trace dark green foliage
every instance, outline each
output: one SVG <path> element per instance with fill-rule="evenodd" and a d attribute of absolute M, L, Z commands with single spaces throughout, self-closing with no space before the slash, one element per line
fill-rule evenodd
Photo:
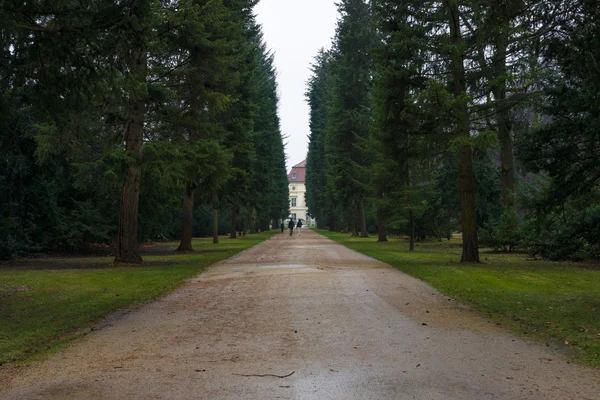
<path fill-rule="evenodd" d="M 386 241 L 386 233 L 414 235 L 417 240 L 432 237 L 441 240 L 462 229 L 465 260 L 478 261 L 477 229 L 482 229 L 483 244 L 501 251 L 526 250 L 552 259 L 597 257 L 596 208 L 600 205 L 599 140 L 600 25 L 598 4 L 584 0 L 569 2 L 521 2 L 382 0 L 368 3 L 350 0 L 339 3 L 341 16 L 331 51 L 318 54 L 306 92 L 311 111 L 311 132 L 307 165 L 307 204 L 322 228 L 356 232 L 356 223 L 362 215 L 371 231 L 378 227 L 380 241 Z"/>
<path fill-rule="evenodd" d="M 370 51 L 374 45 L 375 38 L 372 22 L 371 5 L 363 0 L 344 0 L 337 5 L 341 15 L 337 28 L 334 42 L 332 83 L 329 89 L 328 114 L 325 144 L 327 183 L 336 204 L 343 212 L 345 222 L 350 226 L 354 226 L 354 233 L 358 233 L 357 224 L 361 223 L 361 234 L 366 235 L 366 227 L 364 221 L 364 202 L 366 192 L 362 179 L 362 168 L 369 163 L 368 157 L 360 147 L 361 141 L 369 137 L 370 125 L 370 112 L 369 91 L 371 87 L 373 63 Z"/>
<path fill-rule="evenodd" d="M 335 216 L 336 208 L 327 188 L 325 141 L 327 130 L 329 88 L 332 72 L 331 67 L 332 55 L 322 49 L 317 56 L 313 65 L 313 75 L 309 81 L 306 95 L 310 110 L 310 137 L 306 171 L 306 201 L 311 215 L 316 219 L 318 225 L 321 229 L 332 223 L 331 218 Z"/>
<path fill-rule="evenodd" d="M 553 259 L 574 258 L 578 259 L 597 258 L 600 244 L 598 213 L 600 205 L 600 172 L 598 168 L 600 160 L 600 11 L 594 2 L 579 1 L 574 4 L 573 21 L 567 27 L 564 35 L 553 37 L 549 40 L 545 56 L 556 63 L 556 67 L 550 71 L 544 85 L 544 99 L 540 112 L 536 117 L 533 127 L 517 146 L 519 156 L 529 170 L 547 177 L 547 182 L 529 205 L 532 209 L 528 226 L 527 242 L 534 252 Z"/>
<path fill-rule="evenodd" d="M 511 252 L 518 249 L 523 243 L 522 231 L 520 226 L 521 222 L 516 212 L 511 209 L 506 209 L 497 220 L 489 221 L 480 232 L 480 241 L 483 246 L 499 251 Z"/>
<path fill-rule="evenodd" d="M 253 17 L 254 0 L 193 0 L 166 2 L 139 0 L 129 2 L 64 0 L 27 2 L 5 0 L 0 5 L 0 257 L 7 258 L 15 254 L 59 247 L 81 250 L 93 242 L 111 243 L 117 235 L 121 191 L 125 182 L 139 193 L 139 228 L 133 242 L 181 235 L 172 228 L 180 223 L 183 191 L 193 191 L 201 214 L 197 222 L 208 225 L 194 228 L 196 234 L 211 232 L 212 220 L 205 220 L 206 208 L 226 209 L 231 202 L 258 209 L 260 218 L 271 219 L 287 214 L 287 186 L 284 149 L 277 113 L 276 77 L 272 57 L 260 39 L 260 29 Z M 144 124 L 140 137 L 130 135 L 131 124 Z M 221 213 L 222 226 L 231 214 Z M 141 143 L 137 148 L 130 143 L 139 139 Z"/>
<path fill-rule="evenodd" d="M 256 90 L 252 100 L 256 107 L 256 112 L 254 116 L 253 133 L 254 145 L 256 156 L 251 177 L 250 192 L 248 198 L 248 203 L 256 212 L 256 218 L 260 221 L 268 221 L 286 218 L 289 214 L 289 194 L 283 142 L 277 110 L 278 102 L 276 72 L 274 65 L 274 56 L 267 49 L 265 44 L 261 43 L 259 48 L 258 59 L 259 66 L 254 75 L 254 83 Z"/>

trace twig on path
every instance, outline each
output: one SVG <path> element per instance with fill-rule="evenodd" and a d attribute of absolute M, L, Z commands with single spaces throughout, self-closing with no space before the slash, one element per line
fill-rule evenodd
<path fill-rule="evenodd" d="M 239 374 L 233 373 L 233 375 L 247 377 L 268 377 L 285 378 L 290 376 L 294 374 L 296 372 L 294 371 L 289 374 L 281 376 L 282 375 L 266 374 Z"/>

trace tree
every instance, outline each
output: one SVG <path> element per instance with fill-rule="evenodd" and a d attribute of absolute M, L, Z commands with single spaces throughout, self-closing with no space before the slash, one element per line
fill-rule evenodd
<path fill-rule="evenodd" d="M 327 189 L 325 138 L 327 131 L 328 105 L 332 72 L 331 67 L 332 55 L 323 49 L 321 49 L 315 59 L 312 69 L 312 75 L 308 82 L 308 88 L 306 94 L 306 98 L 310 108 L 310 127 L 309 148 L 306 167 L 306 200 L 309 212 L 316 220 L 319 228 L 324 228 L 332 223 L 331 219 L 335 218 L 334 214 L 335 206 L 329 201 L 331 197 Z"/>
<path fill-rule="evenodd" d="M 371 86 L 372 68 L 372 59 L 370 51 L 374 43 L 370 5 L 362 0 L 343 0 L 338 5 L 341 15 L 335 37 L 335 58 L 333 80 L 331 87 L 331 98 L 325 147 L 328 180 L 336 201 L 344 209 L 347 221 L 353 227 L 353 231 L 357 232 L 356 221 L 358 217 L 362 238 L 367 236 L 364 201 L 365 197 L 365 187 L 358 179 L 360 166 L 366 165 L 369 161 L 362 150 L 356 145 L 360 140 L 368 137 L 370 126 L 370 117 L 369 90 Z"/>
<path fill-rule="evenodd" d="M 406 0 L 391 0 L 377 2 L 374 7 L 376 24 L 380 38 L 380 44 L 375 51 L 375 82 L 372 96 L 374 120 L 373 139 L 368 146 L 372 149 L 370 158 L 375 161 L 371 164 L 372 189 L 378 209 L 379 241 L 386 241 L 384 224 L 392 219 L 407 219 L 410 242 L 410 249 L 414 251 L 414 212 L 416 196 L 412 189 L 414 177 L 411 171 L 420 167 L 417 163 L 428 155 L 419 143 L 424 136 L 419 127 L 418 118 L 419 112 L 415 103 L 415 95 L 425 88 L 425 80 L 421 73 L 423 69 L 422 48 L 424 42 L 425 26 L 414 22 L 423 14 L 420 6 L 414 2 Z M 393 215 L 393 210 L 398 208 L 407 212 L 400 216 Z M 407 205 L 398 207 L 399 204 Z"/>
<path fill-rule="evenodd" d="M 256 211 L 256 217 L 260 230 L 268 230 L 271 221 L 276 221 L 289 215 L 289 189 L 285 161 L 284 145 L 281 133 L 278 112 L 278 100 L 276 74 L 273 54 L 268 51 L 260 35 L 258 59 L 259 66 L 254 75 L 254 84 L 256 88 L 252 101 L 256 106 L 256 110 L 253 120 L 253 131 L 254 147 L 256 155 L 252 170 L 249 200 L 248 205 Z"/>
<path fill-rule="evenodd" d="M 455 104 L 454 115 L 456 119 L 455 134 L 456 138 L 462 142 L 459 149 L 459 185 L 461 205 L 461 222 L 463 238 L 463 249 L 461 261 L 466 262 L 479 262 L 479 249 L 477 233 L 475 182 L 473 167 L 473 151 L 469 140 L 471 133 L 465 70 L 464 63 L 464 48 L 465 44 L 462 37 L 461 16 L 458 0 L 447 0 L 446 9 L 450 34 L 450 46 L 448 51 L 451 62 L 450 66 Z"/>

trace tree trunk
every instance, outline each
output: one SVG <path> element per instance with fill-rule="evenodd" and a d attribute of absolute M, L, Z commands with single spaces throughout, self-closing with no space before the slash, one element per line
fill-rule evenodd
<path fill-rule="evenodd" d="M 409 212 L 409 243 L 410 241 L 409 247 L 409 251 L 414 251 L 415 249 L 415 229 L 414 218 L 414 214 L 412 209 L 410 209 Z"/>
<path fill-rule="evenodd" d="M 359 237 L 358 228 L 358 226 L 355 219 L 353 218 L 350 228 L 352 233 L 352 237 Z"/>
<path fill-rule="evenodd" d="M 377 214 L 378 234 L 378 242 L 387 242 L 388 240 L 386 234 L 384 219 L 381 211 L 378 210 Z"/>
<path fill-rule="evenodd" d="M 242 230 L 244 237 L 248 232 L 253 233 L 254 233 L 254 225 L 250 220 L 250 215 L 249 217 L 248 212 L 246 209 L 246 211 L 243 218 L 242 225 Z"/>
<path fill-rule="evenodd" d="M 122 185 L 118 233 L 115 263 L 139 263 L 143 261 L 138 250 L 138 219 L 139 199 L 141 183 L 141 169 L 140 164 L 136 161 L 128 167 Z M 143 132 L 146 103 L 146 95 L 138 93 L 139 89 L 135 88 L 130 91 L 127 109 L 128 120 L 125 133 L 126 151 L 132 158 L 139 159 L 141 155 L 143 139 Z M 132 48 L 128 58 L 128 64 L 131 76 L 138 82 L 146 82 L 147 72 L 147 54 L 142 44 L 138 47 Z"/>
<path fill-rule="evenodd" d="M 462 262 L 479 262 L 476 211 L 476 201 L 475 197 L 472 147 L 468 144 L 463 144 L 459 153 L 459 183 L 461 210 L 461 223 L 463 235 L 463 243 Z M 466 81 L 464 65 L 463 42 L 460 26 L 460 12 L 457 0 L 448 0 L 449 27 L 452 41 L 451 58 L 451 66 L 455 98 L 463 103 L 456 107 L 457 128 L 456 136 L 468 139 L 470 138 L 470 122 L 467 103 L 465 99 L 466 95 Z"/>
<path fill-rule="evenodd" d="M 506 102 L 506 55 L 508 43 L 508 32 L 502 32 L 496 36 L 496 52 L 493 58 L 493 69 L 494 73 L 492 79 L 496 86 L 493 91 L 495 103 L 496 116 L 498 127 L 498 137 L 500 144 L 501 167 L 502 179 L 502 197 L 505 207 L 514 208 L 514 163 L 512 133 L 512 125 L 510 115 L 510 109 Z M 508 31 L 508 21 L 505 28 Z"/>
<path fill-rule="evenodd" d="M 361 198 L 359 202 L 359 209 L 360 225 L 361 231 L 360 236 L 361 238 L 365 238 L 369 237 L 367 230 L 366 219 L 364 207 L 364 199 Z"/>
<path fill-rule="evenodd" d="M 192 243 L 193 231 L 193 219 L 194 199 L 194 195 L 193 191 L 188 188 L 184 194 L 184 198 L 182 216 L 182 234 L 180 244 L 177 250 L 182 252 L 189 251 L 193 251 Z"/>
<path fill-rule="evenodd" d="M 213 244 L 218 244 L 219 242 L 219 211 L 216 207 L 216 205 L 213 205 Z"/>
<path fill-rule="evenodd" d="M 415 247 L 415 230 L 414 217 L 414 213 L 412 207 L 409 210 L 409 251 L 414 251 Z M 411 170 L 408 166 L 407 173 L 408 199 L 408 204 L 412 206 L 412 198 L 411 194 L 412 184 Z"/>
<path fill-rule="evenodd" d="M 238 209 L 236 205 L 232 205 L 232 221 L 230 237 L 232 239 L 236 239 L 237 237 L 237 211 Z"/>

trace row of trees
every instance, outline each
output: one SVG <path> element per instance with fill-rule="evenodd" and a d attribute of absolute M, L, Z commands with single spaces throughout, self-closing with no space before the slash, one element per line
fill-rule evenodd
<path fill-rule="evenodd" d="M 192 250 L 192 235 L 206 229 L 197 225 L 210 214 L 216 242 L 223 229 L 222 209 L 231 221 L 229 232 L 234 239 L 237 231 L 268 229 L 271 220 L 287 217 L 289 210 L 284 148 L 277 111 L 278 98 L 273 56 L 266 47 L 252 10 L 257 0 L 41 0 L 29 2 L 2 0 L 0 4 L 0 225 L 0 256 L 8 257 L 15 253 L 61 246 L 78 249 L 90 242 L 116 242 L 116 262 L 142 262 L 137 246 L 140 241 L 173 234 L 181 237 L 180 251 Z"/>
<path fill-rule="evenodd" d="M 415 240 L 429 236 L 440 239 L 459 229 L 463 238 L 463 261 L 479 262 L 479 243 L 501 250 L 525 249 L 552 258 L 600 258 L 600 125 L 598 109 L 600 102 L 600 9 L 596 2 L 587 0 L 505 0 L 499 1 L 465 0 L 424 1 L 404 0 L 342 0 L 339 4 L 340 17 L 331 49 L 317 54 L 306 94 L 311 108 L 311 134 L 307 164 L 307 203 L 318 223 L 333 230 L 347 229 L 356 235 L 378 230 L 379 240 L 386 241 L 386 233 L 409 235 L 411 251 Z"/>

